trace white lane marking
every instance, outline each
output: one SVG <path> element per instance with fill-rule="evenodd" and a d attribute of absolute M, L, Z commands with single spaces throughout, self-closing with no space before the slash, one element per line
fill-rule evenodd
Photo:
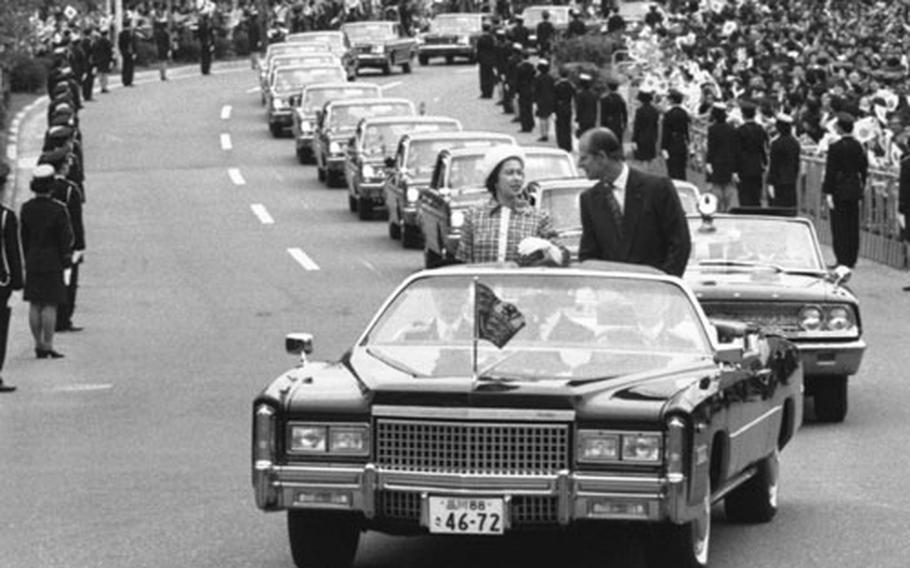
<path fill-rule="evenodd" d="M 274 220 L 267 210 L 263 204 L 253 204 L 250 206 L 253 212 L 262 224 L 274 224 Z"/>
<path fill-rule="evenodd" d="M 394 81 L 396 82 L 391 82 L 380 86 L 381 91 L 382 90 L 391 89 L 398 86 L 402 84 L 402 81 Z"/>
<path fill-rule="evenodd" d="M 229 133 L 222 133 L 220 136 L 220 142 L 222 150 L 227 151 L 232 149 L 232 142 L 231 137 Z"/>
<path fill-rule="evenodd" d="M 474 67 L 470 67 L 472 68 L 466 68 L 457 70 L 456 73 L 462 74 L 471 73 L 476 73 L 477 71 L 478 70 Z"/>
<path fill-rule="evenodd" d="M 248 94 L 251 94 L 257 92 L 261 90 L 261 87 L 257 86 L 256 87 L 252 87 L 246 90 L 247 95 Z"/>
<path fill-rule="evenodd" d="M 319 270 L 319 266 L 300 248 L 290 248 L 286 250 L 303 268 L 309 271 Z"/>
<path fill-rule="evenodd" d="M 363 259 L 361 259 L 361 263 L 367 268 L 374 273 L 379 274 L 379 272 L 374 265 L 367 260 Z"/>
<path fill-rule="evenodd" d="M 113 385 L 111 384 L 73 384 L 71 385 L 63 385 L 47 389 L 51 392 L 82 392 L 106 390 L 112 389 Z"/>
<path fill-rule="evenodd" d="M 228 174 L 232 182 L 236 185 L 244 185 L 246 182 L 238 168 L 228 168 Z"/>
<path fill-rule="evenodd" d="M 230 119 L 232 109 L 232 105 L 226 105 L 222 107 L 220 118 L 223 120 L 227 120 Z"/>

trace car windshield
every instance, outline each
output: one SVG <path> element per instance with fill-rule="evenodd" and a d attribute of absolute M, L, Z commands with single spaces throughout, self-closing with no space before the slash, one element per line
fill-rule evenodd
<path fill-rule="evenodd" d="M 339 63 L 337 56 L 325 51 L 324 53 L 312 53 L 300 55 L 284 55 L 274 59 L 270 65 L 273 70 L 281 67 L 318 66 L 330 65 Z"/>
<path fill-rule="evenodd" d="M 298 36 L 294 36 L 291 41 L 298 44 L 305 44 L 313 42 L 328 44 L 329 48 L 333 50 L 343 46 L 343 39 L 342 35 L 337 33 L 321 34 L 312 34 L 308 33 Z"/>
<path fill-rule="evenodd" d="M 439 153 L 444 149 L 451 149 L 475 147 L 488 147 L 495 144 L 504 144 L 509 143 L 509 139 L 483 138 L 469 138 L 447 139 L 442 138 L 430 140 L 412 140 L 409 146 L 405 166 L 413 176 L 430 178 Z"/>
<path fill-rule="evenodd" d="M 405 134 L 416 132 L 433 132 L 458 130 L 458 123 L 451 121 L 442 121 L 438 122 L 422 122 L 418 123 L 410 122 L 388 123 L 368 125 L 364 134 L 361 147 L 365 155 L 374 157 L 381 156 L 390 156 L 396 151 L 399 140 Z"/>
<path fill-rule="evenodd" d="M 484 154 L 471 154 L 469 155 L 453 157 L 450 162 L 447 182 L 446 186 L 453 189 L 472 188 L 482 188 L 485 182 L 484 177 L 485 173 L 483 170 Z"/>
<path fill-rule="evenodd" d="M 352 42 L 367 43 L 377 41 L 384 41 L 390 39 L 394 39 L 397 37 L 392 26 L 384 23 L 361 24 L 352 26 L 347 26 L 344 28 Z"/>
<path fill-rule="evenodd" d="M 690 217 L 689 222 L 692 244 L 689 266 L 724 264 L 770 265 L 787 270 L 801 270 L 822 271 L 825 267 L 817 247 L 813 229 L 808 223 L 779 219 L 763 219 L 731 216 L 716 218 L 707 226 L 700 218 Z"/>
<path fill-rule="evenodd" d="M 414 281 L 391 302 L 367 334 L 362 346 L 386 363 L 420 377 L 472 375 L 472 353 L 474 334 L 479 332 L 477 369 L 488 378 L 587 380 L 663 368 L 675 361 L 681 362 L 708 357 L 712 352 L 703 324 L 689 296 L 675 283 L 645 278 L 522 273 L 480 275 L 477 282 L 495 295 L 492 312 L 510 314 L 507 324 L 494 328 L 491 317 L 481 314 L 480 330 L 497 330 L 475 332 L 474 284 L 472 275 L 429 276 Z M 485 338 L 502 330 L 518 330 L 500 349 Z"/>
<path fill-rule="evenodd" d="M 525 26 L 532 30 L 536 28 L 537 24 L 543 20 L 542 13 L 546 9 L 549 13 L 549 20 L 554 25 L 567 24 L 569 20 L 568 10 L 558 10 L 551 6 L 542 6 L 540 7 L 530 7 L 525 9 L 523 13 Z"/>
<path fill-rule="evenodd" d="M 579 195 L 585 188 L 580 186 L 569 188 L 555 188 L 542 191 L 538 199 L 540 200 L 539 206 L 541 210 L 549 212 L 555 228 L 561 231 L 581 228 L 581 220 Z"/>
<path fill-rule="evenodd" d="M 481 31 L 481 22 L 479 18 L 470 16 L 437 16 L 431 23 L 431 32 L 447 34 L 465 34 Z"/>
<path fill-rule="evenodd" d="M 275 83 L 275 89 L 280 92 L 299 90 L 307 84 L 323 82 L 341 81 L 345 81 L 345 74 L 342 68 L 296 68 L 294 69 L 280 69 L 276 72 Z"/>
<path fill-rule="evenodd" d="M 403 102 L 401 103 L 386 103 L 366 104 L 344 105 L 333 108 L 331 115 L 330 126 L 336 130 L 353 130 L 361 119 L 368 118 L 386 116 L 406 116 L 413 115 L 414 111 L 412 106 Z"/>
<path fill-rule="evenodd" d="M 357 98 L 362 98 L 377 97 L 382 94 L 378 87 L 360 87 L 356 86 L 350 87 L 346 87 L 319 88 L 306 90 L 302 103 L 303 111 L 309 113 L 314 113 L 321 108 L 326 102 L 330 101 Z"/>
<path fill-rule="evenodd" d="M 576 170 L 570 155 L 564 154 L 536 154 L 530 153 L 526 155 L 525 174 L 525 182 L 540 179 L 555 178 L 576 177 Z"/>

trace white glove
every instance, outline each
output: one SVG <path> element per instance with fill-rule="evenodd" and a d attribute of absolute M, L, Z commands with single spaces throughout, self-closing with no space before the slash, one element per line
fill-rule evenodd
<path fill-rule="evenodd" d="M 830 210 L 834 210 L 835 208 L 834 200 L 833 195 L 829 194 L 826 194 L 826 201 L 827 205 Z"/>
<path fill-rule="evenodd" d="M 552 245 L 548 240 L 537 237 L 527 237 L 521 241 L 518 246 L 518 253 L 523 256 L 528 256 L 538 251 L 547 251 Z"/>
<path fill-rule="evenodd" d="M 662 150 L 661 153 L 661 155 L 664 160 L 668 160 L 669 158 L 669 152 L 666 150 Z"/>
<path fill-rule="evenodd" d="M 78 250 L 73 252 L 72 257 L 72 264 L 76 264 L 80 263 L 83 259 L 84 255 L 84 251 L 80 250 Z"/>
<path fill-rule="evenodd" d="M 706 173 L 710 175 L 713 174 L 713 168 L 711 164 L 710 163 L 706 163 L 705 165 L 705 169 Z"/>
<path fill-rule="evenodd" d="M 902 213 L 898 213 L 897 216 L 898 223 L 901 229 L 904 230 L 906 229 L 906 219 L 904 214 Z"/>
<path fill-rule="evenodd" d="M 775 199 L 775 190 L 773 185 L 769 184 L 767 187 L 768 194 L 771 199 Z"/>

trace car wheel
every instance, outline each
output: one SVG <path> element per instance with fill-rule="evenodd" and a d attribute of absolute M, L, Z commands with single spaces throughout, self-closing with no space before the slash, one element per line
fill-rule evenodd
<path fill-rule="evenodd" d="M 735 522 L 750 523 L 763 523 L 771 521 L 777 513 L 778 507 L 779 472 L 779 452 L 776 448 L 771 455 L 759 462 L 755 475 L 745 483 L 733 491 L 725 497 L 724 507 L 728 520 Z"/>
<path fill-rule="evenodd" d="M 818 421 L 826 423 L 838 423 L 843 421 L 847 413 L 848 406 L 847 391 L 847 376 L 842 376 L 816 378 L 813 385 L 815 413 Z"/>
<path fill-rule="evenodd" d="M 269 127 L 272 136 L 276 138 L 281 137 L 282 133 L 282 128 L 278 125 L 274 124 L 270 124 Z"/>
<path fill-rule="evenodd" d="M 326 180 L 326 172 L 325 168 L 318 166 L 317 167 L 317 175 L 318 181 L 323 182 L 327 181 Z"/>
<path fill-rule="evenodd" d="M 393 220 L 388 223 L 388 232 L 390 239 L 397 240 L 401 238 L 401 228 L 399 224 Z"/>
<path fill-rule="evenodd" d="M 373 211 L 371 202 L 369 198 L 363 197 L 359 197 L 357 204 L 357 210 L 359 219 L 364 221 L 372 219 Z"/>
<path fill-rule="evenodd" d="M 357 200 L 354 196 L 349 193 L 348 195 L 348 199 L 349 211 L 353 213 L 353 212 L 357 212 L 358 206 Z"/>
<path fill-rule="evenodd" d="M 382 71 L 383 75 L 390 75 L 392 70 L 392 66 L 390 58 L 389 60 L 388 58 L 382 66 Z"/>
<path fill-rule="evenodd" d="M 317 516 L 309 512 L 290 510 L 287 515 L 288 534 L 292 557 L 297 568 L 350 567 L 353 563 L 360 537 L 360 528 L 352 519 L 322 515 Z"/>
<path fill-rule="evenodd" d="M 448 56 L 445 56 L 445 63 L 448 65 L 452 64 L 454 61 L 454 57 L 450 55 L 446 55 Z"/>
<path fill-rule="evenodd" d="M 429 64 L 429 57 L 425 55 L 419 55 L 418 58 L 420 65 L 425 66 Z"/>
<path fill-rule="evenodd" d="M 419 228 L 407 225 L 402 225 L 401 231 L 402 247 L 408 249 L 419 248 L 422 240 Z"/>
<path fill-rule="evenodd" d="M 410 59 L 409 59 L 404 63 L 402 65 L 402 71 L 406 74 L 410 74 L 412 71 L 412 63 Z"/>
<path fill-rule="evenodd" d="M 436 268 L 442 265 L 442 257 L 437 253 L 425 247 L 424 252 L 424 264 L 425 268 L 429 269 Z"/>
<path fill-rule="evenodd" d="M 709 550 L 711 531 L 711 488 L 708 482 L 705 495 L 700 505 L 698 517 L 689 522 L 681 525 L 671 524 L 666 524 L 659 526 L 653 535 L 654 539 L 648 547 L 649 560 L 648 565 L 652 568 L 705 568 L 708 564 Z"/>

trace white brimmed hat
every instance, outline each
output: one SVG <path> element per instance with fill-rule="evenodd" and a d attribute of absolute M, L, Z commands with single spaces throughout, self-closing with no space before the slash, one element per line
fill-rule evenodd
<path fill-rule="evenodd" d="M 496 168 L 503 162 L 509 159 L 519 159 L 524 165 L 526 157 L 524 150 L 520 146 L 509 144 L 497 145 L 488 149 L 482 162 L 482 167 L 481 171 L 484 172 L 484 180 L 486 181 Z"/>

